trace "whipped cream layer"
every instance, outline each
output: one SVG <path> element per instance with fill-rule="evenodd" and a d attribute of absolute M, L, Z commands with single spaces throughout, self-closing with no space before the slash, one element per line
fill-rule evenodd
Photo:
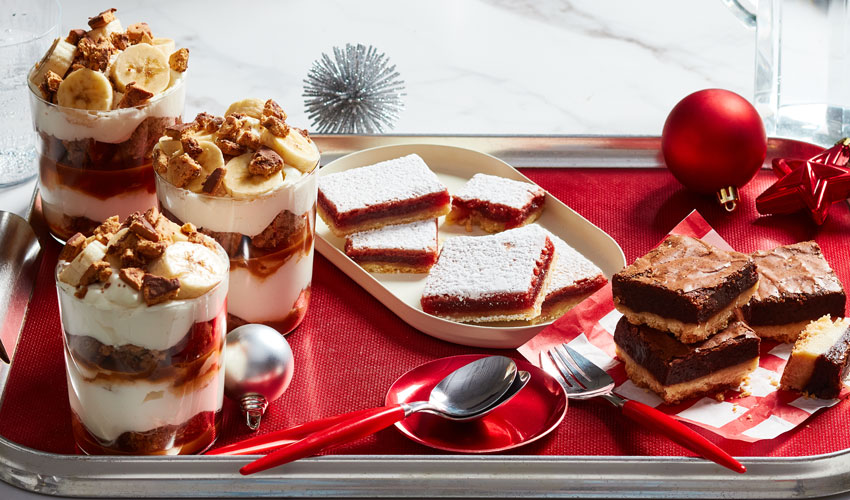
<path fill-rule="evenodd" d="M 273 273 L 265 277 L 260 277 L 241 267 L 231 267 L 230 276 L 230 293 L 227 306 L 229 313 L 249 322 L 264 322 L 282 320 L 292 311 L 299 296 L 311 283 L 314 251 L 311 247 L 309 254 L 297 253 Z"/>
<path fill-rule="evenodd" d="M 185 93 L 184 76 L 177 73 L 169 89 L 146 104 L 138 107 L 100 111 L 82 110 L 63 107 L 46 102 L 38 95 L 40 91 L 31 89 L 30 97 L 33 122 L 37 131 L 65 141 L 72 141 L 84 139 L 91 139 L 105 143 L 118 144 L 127 140 L 143 120 L 149 117 L 181 117 L 184 109 Z"/>
<path fill-rule="evenodd" d="M 228 274 L 224 275 L 221 282 L 214 288 L 200 297 L 183 300 L 173 300 L 150 306 L 145 304 L 139 291 L 134 290 L 119 277 L 115 269 L 107 282 L 89 285 L 87 293 L 82 299 L 75 296 L 76 287 L 58 280 L 60 314 L 64 332 L 69 335 L 91 336 L 103 344 L 112 346 L 133 345 L 153 350 L 165 350 L 175 345 L 186 336 L 194 323 L 212 320 L 223 310 L 228 289 Z M 66 263 L 59 263 L 57 273 Z M 226 259 L 224 253 L 220 252 L 221 258 Z"/>
<path fill-rule="evenodd" d="M 180 387 L 172 387 L 173 381 L 152 382 L 140 381 L 118 383 L 90 381 L 94 374 L 82 372 L 80 365 L 73 363 L 66 349 L 66 358 L 69 399 L 72 410 L 77 414 L 88 431 L 103 441 L 113 441 L 125 432 L 146 432 L 162 426 L 183 424 L 198 413 L 208 411 L 219 411 L 223 405 L 224 370 L 220 363 L 225 354 L 210 356 L 200 372 L 202 377 Z"/>
<path fill-rule="evenodd" d="M 190 222 L 196 226 L 210 231 L 238 233 L 251 237 L 258 235 L 270 224 L 280 212 L 286 210 L 299 215 L 313 210 L 317 194 L 317 169 L 305 174 L 290 166 L 285 166 L 283 170 L 285 175 L 283 183 L 279 187 L 272 191 L 253 198 L 243 198 L 221 197 L 195 193 L 186 189 L 178 188 L 156 174 L 157 196 L 164 207 L 182 222 Z"/>
<path fill-rule="evenodd" d="M 104 199 L 89 195 L 84 192 L 62 186 L 48 188 L 44 184 L 40 184 L 40 192 L 44 206 L 45 216 L 49 219 L 58 217 L 61 221 L 62 216 L 79 217 L 85 217 L 94 221 L 103 221 L 114 215 L 118 215 L 123 219 L 133 212 L 146 210 L 156 204 L 156 194 L 150 192 L 146 189 L 138 189 Z"/>

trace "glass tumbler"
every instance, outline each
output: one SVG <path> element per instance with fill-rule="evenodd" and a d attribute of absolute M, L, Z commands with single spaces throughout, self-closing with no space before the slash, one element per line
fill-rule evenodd
<path fill-rule="evenodd" d="M 123 219 L 133 212 L 145 210 L 156 205 L 155 183 L 152 162 L 152 149 L 168 127 L 179 122 L 183 112 L 185 97 L 185 78 L 181 77 L 170 88 L 147 103 L 134 107 L 102 111 L 95 111 L 67 108 L 45 101 L 37 90 L 30 93 L 33 121 L 37 134 L 37 147 L 39 158 L 39 186 L 44 217 L 53 236 L 63 242 L 78 231 L 88 236 L 101 223 L 114 214 Z"/>
<path fill-rule="evenodd" d="M 228 325 L 230 329 L 249 323 L 259 323 L 272 327 L 284 335 L 296 328 L 305 317 L 310 297 L 314 250 L 318 167 L 305 174 L 292 167 L 285 166 L 285 183 L 269 192 L 247 198 L 222 197 L 199 193 L 177 187 L 156 173 L 157 192 L 160 212 L 177 224 L 192 223 L 202 232 L 215 239 L 224 249 L 230 258 L 230 289 L 228 299 Z"/>
<path fill-rule="evenodd" d="M 57 0 L 5 0 L 0 18 L 0 175 L 0 186 L 13 185 L 35 176 L 35 138 L 30 123 L 27 102 L 28 73 L 34 62 L 38 61 L 58 35 L 61 15 L 61 10 Z"/>
<path fill-rule="evenodd" d="M 168 455 L 200 453 L 211 446 L 219 434 L 224 386 L 223 358 L 225 349 L 227 276 L 215 287 L 196 298 L 170 301 L 150 306 L 143 303 L 130 305 L 106 299 L 105 294 L 91 289 L 82 298 L 75 296 L 75 288 L 58 280 L 61 262 L 56 274 L 70 406 L 72 411 L 72 431 L 77 447 L 86 454 Z"/>

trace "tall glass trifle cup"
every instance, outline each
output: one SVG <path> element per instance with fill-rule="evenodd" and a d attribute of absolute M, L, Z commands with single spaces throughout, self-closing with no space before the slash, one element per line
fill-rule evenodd
<path fill-rule="evenodd" d="M 102 222 L 116 213 L 123 218 L 133 212 L 146 209 L 156 205 L 155 185 L 151 154 L 154 146 L 167 127 L 179 122 L 184 108 L 185 92 L 184 78 L 181 74 L 165 92 L 138 106 L 101 111 L 84 110 L 65 107 L 46 101 L 31 85 L 30 100 L 33 123 L 37 134 L 36 143 L 39 166 L 39 185 L 43 213 L 52 235 L 63 242 L 78 231 L 88 236 Z"/>
<path fill-rule="evenodd" d="M 230 259 L 230 289 L 228 299 L 228 327 L 231 329 L 246 323 L 260 323 L 274 328 L 283 334 L 291 332 L 301 323 L 306 313 L 310 296 L 313 263 L 317 189 L 317 168 L 304 172 L 289 166 L 284 166 L 284 183 L 271 191 L 248 197 L 215 196 L 177 187 L 157 172 L 156 182 L 159 207 L 162 213 L 178 224 L 190 222 L 201 232 L 214 238 L 226 251 Z"/>
<path fill-rule="evenodd" d="M 69 264 L 61 260 L 56 270 L 56 281 L 64 345 L 69 398 L 72 412 L 72 430 L 77 447 L 86 454 L 173 455 L 200 453 L 211 446 L 219 434 L 224 384 L 223 360 L 225 345 L 228 278 L 227 258 L 222 249 L 217 248 L 222 280 L 200 296 L 148 305 L 122 280 L 117 269 L 102 283 L 89 285 L 84 293 L 60 279 L 60 273 Z"/>

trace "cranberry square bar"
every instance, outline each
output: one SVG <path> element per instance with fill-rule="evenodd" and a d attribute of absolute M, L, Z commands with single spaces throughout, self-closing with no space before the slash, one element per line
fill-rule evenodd
<path fill-rule="evenodd" d="M 319 178 L 317 212 L 335 235 L 340 236 L 390 225 L 436 218 L 450 212 L 451 200 L 448 190 L 418 155 L 411 155 L 324 176 Z"/>
<path fill-rule="evenodd" d="M 347 235 L 344 249 L 346 254 L 367 271 L 382 273 L 400 272 L 413 273 L 426 273 L 437 260 L 438 250 L 438 232 L 437 219 L 428 220 L 396 225 L 392 225 Z"/>
<path fill-rule="evenodd" d="M 560 238 L 550 233 L 557 256 L 557 260 L 551 271 L 552 277 L 542 307 L 541 315 L 533 321 L 539 323 L 557 319 L 594 292 L 605 285 L 607 281 L 600 268 Z"/>
<path fill-rule="evenodd" d="M 515 320 L 529 320 L 539 315 L 551 275 L 551 268 L 555 260 L 555 247 L 547 231 L 535 224 L 487 236 L 461 236 L 449 239 L 444 244 L 437 262 L 427 277 L 421 303 L 423 311 L 437 316 L 463 322 L 485 322 Z"/>
<path fill-rule="evenodd" d="M 447 218 L 446 222 L 465 226 L 469 232 L 475 223 L 486 231 L 492 233 L 526 225 L 535 221 L 542 212 L 545 200 L 545 191 L 538 186 L 501 177 L 479 173 L 473 176 L 452 199 L 452 209 Z"/>

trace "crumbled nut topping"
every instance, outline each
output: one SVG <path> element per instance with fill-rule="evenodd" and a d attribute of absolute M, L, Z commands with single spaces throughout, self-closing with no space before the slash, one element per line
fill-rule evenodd
<path fill-rule="evenodd" d="M 45 76 L 45 82 L 47 89 L 51 92 L 55 92 L 58 90 L 59 86 L 63 80 L 61 76 L 56 73 L 52 71 L 48 71 Z"/>
<path fill-rule="evenodd" d="M 186 123 L 180 123 L 169 126 L 165 129 L 165 135 L 173 139 L 177 140 L 181 140 L 183 136 L 186 136 L 191 133 L 197 131 L 198 124 L 195 122 L 190 122 Z"/>
<path fill-rule="evenodd" d="M 248 171 L 252 174 L 267 177 L 279 171 L 283 168 L 284 162 L 282 158 L 272 149 L 265 147 L 260 147 L 254 154 L 248 166 Z"/>
<path fill-rule="evenodd" d="M 217 131 L 223 123 L 223 118 L 215 116 L 205 112 L 201 112 L 195 117 L 194 121 L 199 129 L 209 133 L 213 133 Z"/>
<path fill-rule="evenodd" d="M 170 181 L 176 186 L 181 188 L 186 186 L 194 179 L 200 175 L 202 168 L 192 157 L 185 153 L 181 155 L 173 157 L 168 161 L 168 171 L 170 175 Z"/>
<path fill-rule="evenodd" d="M 223 184 L 224 176 L 226 172 L 224 168 L 218 168 L 208 175 L 208 176 L 204 182 L 202 188 L 202 192 L 216 196 L 224 195 L 225 189 Z"/>
<path fill-rule="evenodd" d="M 90 265 L 88 269 L 84 273 L 80 279 L 79 285 L 86 286 L 94 283 L 107 281 L 112 273 L 111 267 L 108 262 L 101 260 Z"/>
<path fill-rule="evenodd" d="M 186 71 L 188 67 L 189 50 L 185 48 L 181 48 L 176 51 L 170 55 L 169 60 L 169 65 L 172 70 L 176 71 L 181 73 Z"/>
<path fill-rule="evenodd" d="M 117 215 L 109 218 L 94 230 L 93 234 L 96 240 L 105 245 L 107 245 L 113 236 L 121 227 L 120 220 Z"/>
<path fill-rule="evenodd" d="M 276 101 L 270 99 L 265 102 L 263 112 L 263 117 L 273 117 L 278 119 L 282 121 L 286 120 L 287 116 L 283 109 L 279 105 Z"/>
<path fill-rule="evenodd" d="M 82 38 L 86 36 L 86 30 L 80 29 L 72 29 L 69 33 L 65 40 L 68 44 L 77 45 Z"/>
<path fill-rule="evenodd" d="M 141 289 L 144 301 L 149 306 L 161 303 L 176 298 L 180 287 L 179 280 L 175 278 L 166 278 L 147 273 L 142 277 Z"/>
<path fill-rule="evenodd" d="M 124 224 L 129 230 L 138 236 L 157 243 L 161 239 L 159 234 L 149 220 L 142 214 L 137 212 L 128 217 Z"/>
<path fill-rule="evenodd" d="M 113 8 L 110 8 L 98 14 L 97 16 L 89 18 L 88 25 L 93 29 L 100 28 L 105 26 L 111 22 L 115 20 L 115 13 L 117 9 Z"/>
<path fill-rule="evenodd" d="M 285 138 L 289 132 L 289 126 L 281 119 L 274 116 L 266 116 L 261 120 L 261 124 L 268 129 L 271 133 L 277 137 Z"/>
<path fill-rule="evenodd" d="M 118 108 L 128 108 L 138 106 L 146 103 L 155 95 L 142 87 L 138 87 L 135 82 L 132 82 L 126 86 L 126 91 L 118 105 Z"/>
<path fill-rule="evenodd" d="M 104 72 L 107 68 L 112 54 L 116 52 L 116 48 L 106 39 L 100 39 L 95 42 L 90 38 L 86 37 L 81 39 L 78 45 L 79 56 L 81 60 L 77 63 L 89 69 Z"/>
<path fill-rule="evenodd" d="M 215 143 L 221 150 L 224 155 L 231 156 L 238 156 L 245 153 L 247 150 L 247 148 L 230 140 L 221 138 L 216 138 Z"/>
<path fill-rule="evenodd" d="M 156 172 L 164 176 L 167 171 L 168 156 L 157 147 L 153 152 L 152 163 L 153 161 L 153 167 Z"/>
<path fill-rule="evenodd" d="M 119 277 L 132 288 L 136 290 L 140 290 L 142 285 L 142 280 L 145 273 L 144 269 L 128 267 L 129 268 L 123 268 L 119 270 Z"/>
<path fill-rule="evenodd" d="M 60 260 L 71 261 L 82 251 L 86 243 L 86 238 L 79 232 L 69 238 L 60 253 L 58 259 Z"/>
<path fill-rule="evenodd" d="M 144 22 L 139 22 L 128 26 L 126 30 L 126 35 L 132 44 L 137 44 L 142 42 L 145 35 L 152 40 L 153 34 L 148 24 Z"/>
<path fill-rule="evenodd" d="M 181 138 L 181 143 L 184 152 L 194 159 L 197 159 L 203 151 L 198 142 L 194 137 L 185 136 Z"/>
<path fill-rule="evenodd" d="M 109 34 L 109 39 L 112 44 L 116 49 L 121 50 L 125 50 L 131 44 L 130 39 L 126 33 L 113 32 Z"/>

